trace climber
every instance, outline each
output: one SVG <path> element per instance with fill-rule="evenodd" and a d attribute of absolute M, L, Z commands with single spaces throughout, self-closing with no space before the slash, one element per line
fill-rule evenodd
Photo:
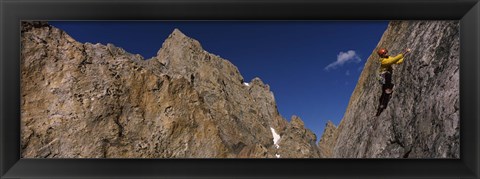
<path fill-rule="evenodd" d="M 402 53 L 401 53 L 394 57 L 389 56 L 387 53 L 388 53 L 387 49 L 381 48 L 381 49 L 377 51 L 377 52 L 380 57 L 380 63 L 379 76 L 378 74 L 379 81 L 382 86 L 382 94 L 379 101 L 379 105 L 377 111 L 376 116 L 379 116 L 381 112 L 385 109 L 390 99 L 393 89 L 394 84 L 392 82 L 393 69 L 392 66 L 394 64 L 399 64 L 403 63 L 404 59 L 404 56 L 412 50 L 408 48 Z"/>

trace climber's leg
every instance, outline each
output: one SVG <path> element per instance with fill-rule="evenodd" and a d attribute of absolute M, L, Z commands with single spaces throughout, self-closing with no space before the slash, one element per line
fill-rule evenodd
<path fill-rule="evenodd" d="M 388 94 L 390 94 L 394 91 L 390 88 L 386 88 L 388 89 L 385 89 L 385 93 Z"/>
<path fill-rule="evenodd" d="M 385 102 L 384 102 L 387 97 L 387 94 L 386 94 L 384 89 L 382 89 L 382 94 L 379 100 L 379 104 L 377 110 L 376 116 L 379 116 L 382 111 L 386 108 Z"/>
<path fill-rule="evenodd" d="M 390 99 L 391 99 L 392 93 L 393 84 L 384 84 L 386 85 L 382 85 L 382 94 L 379 100 L 379 103 L 377 111 L 376 116 L 379 116 L 381 112 L 383 112 L 384 108 L 385 110 L 388 104 Z"/>
<path fill-rule="evenodd" d="M 383 89 L 383 91 L 387 94 L 391 94 L 393 91 L 393 87 L 394 85 L 392 83 L 392 72 L 385 72 L 384 76 L 385 80 L 385 84 L 383 86 L 384 91 Z"/>

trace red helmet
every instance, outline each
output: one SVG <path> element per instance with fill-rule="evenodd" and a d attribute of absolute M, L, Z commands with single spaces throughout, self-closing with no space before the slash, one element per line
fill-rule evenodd
<path fill-rule="evenodd" d="M 379 56 L 383 56 L 387 54 L 388 50 L 383 48 L 382 48 L 377 51 L 377 52 Z"/>

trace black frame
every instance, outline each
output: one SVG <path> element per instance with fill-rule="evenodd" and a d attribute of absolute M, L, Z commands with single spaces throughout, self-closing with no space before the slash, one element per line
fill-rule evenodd
<path fill-rule="evenodd" d="M 59 178 L 76 177 L 103 178 L 107 177 L 120 178 L 170 177 L 181 178 L 199 177 L 210 178 L 247 178 L 333 178 L 406 178 L 479 178 L 480 174 L 479 114 L 480 90 L 479 75 L 480 63 L 480 0 L 312 0 L 166 0 L 118 0 L 114 1 L 102 0 L 0 0 L 0 36 L 1 42 L 0 55 L 0 178 Z M 390 159 L 254 159 L 20 159 L 20 77 L 19 72 L 20 20 L 140 20 L 178 20 L 182 19 L 195 20 L 392 20 L 400 19 L 411 20 L 460 20 L 461 40 L 460 86 L 461 100 L 461 159 L 408 159 L 404 160 Z"/>

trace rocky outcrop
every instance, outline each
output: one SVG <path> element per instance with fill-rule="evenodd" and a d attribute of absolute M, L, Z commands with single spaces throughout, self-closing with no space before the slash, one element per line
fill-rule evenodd
<path fill-rule="evenodd" d="M 333 146 L 335 145 L 337 134 L 337 127 L 330 121 L 328 121 L 326 125 L 323 133 L 318 144 L 318 145 L 320 152 L 320 156 L 323 158 L 327 158 L 332 157 L 333 153 Z"/>
<path fill-rule="evenodd" d="M 345 158 L 459 158 L 460 154 L 459 125 L 459 25 L 458 21 L 392 21 L 383 35 L 377 47 L 368 59 L 351 98 L 345 114 L 338 128 L 338 138 L 334 143 L 332 157 Z M 386 48 L 390 50 L 390 54 L 394 55 L 407 48 L 412 48 L 412 53 L 407 55 L 403 64 L 395 66 L 392 79 L 395 85 L 393 95 L 386 109 L 377 118 L 375 114 L 381 92 L 380 85 L 377 81 L 377 71 L 379 67 L 378 56 L 374 53 L 380 48 Z"/>
<path fill-rule="evenodd" d="M 287 127 L 284 133 L 279 141 L 279 148 L 278 153 L 281 157 L 290 158 L 302 158 L 319 157 L 319 151 L 317 146 L 315 143 L 317 138 L 314 133 L 309 130 L 305 128 L 303 121 L 297 116 L 292 116 L 290 123 Z"/>
<path fill-rule="evenodd" d="M 104 45 L 87 43 L 83 44 L 76 41 L 63 31 L 42 22 L 22 22 L 21 77 L 21 155 L 25 158 L 225 158 L 242 157 L 251 158 L 318 157 L 318 149 L 315 144 L 316 136 L 305 127 L 299 118 L 294 117 L 290 123 L 279 115 L 273 94 L 267 85 L 258 78 L 246 83 L 237 68 L 230 62 L 203 50 L 199 42 L 186 36 L 178 30 L 174 30 L 165 41 L 155 57 L 146 60 L 111 44 Z"/>

